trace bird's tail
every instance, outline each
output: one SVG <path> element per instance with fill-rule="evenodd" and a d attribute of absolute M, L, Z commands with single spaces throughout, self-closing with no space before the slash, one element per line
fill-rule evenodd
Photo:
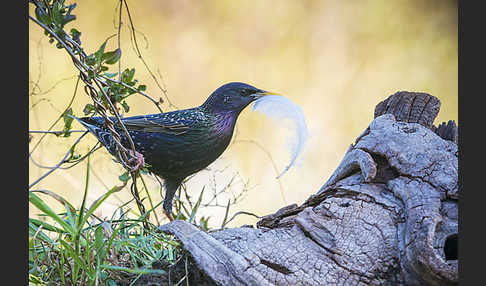
<path fill-rule="evenodd" d="M 68 116 L 76 120 L 87 129 L 87 130 L 95 135 L 96 135 L 98 127 L 94 124 L 89 122 L 91 121 L 90 118 L 86 117 L 79 118 L 73 115 L 69 114 L 68 115 Z"/>
<path fill-rule="evenodd" d="M 114 140 L 112 135 L 109 131 L 104 125 L 104 119 L 99 117 L 85 117 L 79 118 L 70 114 L 69 116 L 76 120 L 82 125 L 100 141 L 111 154 L 117 154 L 117 145 Z"/>

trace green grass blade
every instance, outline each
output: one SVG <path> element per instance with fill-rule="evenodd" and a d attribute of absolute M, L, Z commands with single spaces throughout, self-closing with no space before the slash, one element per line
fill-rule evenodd
<path fill-rule="evenodd" d="M 129 268 L 120 266 L 116 266 L 105 264 L 103 264 L 101 268 L 113 270 L 123 271 L 136 274 L 158 274 L 167 275 L 167 272 L 163 270 L 159 269 L 151 269 L 133 268 Z"/>
<path fill-rule="evenodd" d="M 79 231 L 76 226 L 76 222 L 77 218 L 76 219 L 76 214 L 74 211 L 74 216 L 71 209 L 66 207 L 66 212 L 68 219 L 68 221 L 71 227 L 74 231 L 76 234 Z"/>
<path fill-rule="evenodd" d="M 83 218 L 80 222 L 80 224 L 81 226 L 85 224 L 87 220 L 102 203 L 112 194 L 121 190 L 124 186 L 124 185 L 120 186 L 116 186 L 111 189 L 111 190 L 104 194 L 94 202 L 88 210 Z"/>
<path fill-rule="evenodd" d="M 80 229 L 83 224 L 84 226 L 84 222 L 82 225 L 81 222 L 83 221 L 83 217 L 85 209 L 86 200 L 88 191 L 89 177 L 90 160 L 90 156 L 88 154 L 87 159 L 86 176 L 84 193 L 83 196 L 82 202 L 77 222 L 77 228 Z"/>
<path fill-rule="evenodd" d="M 56 200 L 60 203 L 70 208 L 71 212 L 75 212 L 75 208 L 65 199 L 59 195 L 51 191 L 47 190 L 33 190 L 30 192 L 36 192 L 45 194 Z"/>
<path fill-rule="evenodd" d="M 60 217 L 46 204 L 41 200 L 38 196 L 31 192 L 29 192 L 29 201 L 41 211 L 48 216 L 60 224 L 65 231 L 70 233 L 72 234 L 74 233 L 74 229 Z"/>
<path fill-rule="evenodd" d="M 194 218 L 201 203 L 205 187 L 203 187 L 200 194 L 199 198 L 191 212 L 190 218 L 189 219 L 189 223 L 191 223 Z"/>
<path fill-rule="evenodd" d="M 39 228 L 37 227 L 42 226 L 42 228 L 48 231 L 50 231 L 60 233 L 65 233 L 65 231 L 46 222 L 32 218 L 29 218 L 29 227 L 35 228 L 35 232 Z M 53 241 L 49 238 L 48 242 L 52 242 Z"/>
<path fill-rule="evenodd" d="M 105 251 L 103 253 L 101 261 L 105 261 L 104 260 L 107 254 L 110 250 L 115 238 L 118 237 L 118 234 L 123 227 L 124 225 L 124 221 L 122 221 L 119 225 L 113 232 L 107 243 Z"/>
<path fill-rule="evenodd" d="M 94 234 L 95 238 L 94 242 L 95 250 L 98 256 L 101 256 L 100 253 L 102 251 L 103 243 L 104 243 L 103 238 L 103 229 L 101 225 L 95 229 L 95 230 Z"/>
<path fill-rule="evenodd" d="M 90 279 L 94 279 L 93 272 L 92 274 L 90 270 L 86 265 L 79 257 L 75 251 L 69 244 L 62 239 L 59 239 L 59 241 L 64 248 L 68 253 L 70 256 L 74 261 L 74 266 L 76 266 L 72 274 L 75 282 L 77 279 L 77 273 L 80 266 L 82 269 Z"/>
<path fill-rule="evenodd" d="M 58 269 L 60 274 L 61 280 L 64 286 L 66 284 L 65 281 L 64 269 L 63 266 L 65 262 L 65 258 L 64 254 L 63 247 L 61 247 L 59 248 L 60 256 L 59 269 Z M 61 235 L 60 233 L 59 236 L 58 240 L 62 240 Z"/>

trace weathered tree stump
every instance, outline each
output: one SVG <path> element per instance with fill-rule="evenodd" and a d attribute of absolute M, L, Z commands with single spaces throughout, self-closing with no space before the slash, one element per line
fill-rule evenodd
<path fill-rule="evenodd" d="M 374 119 L 369 126 L 350 147 L 337 169 L 319 190 L 300 206 L 293 204 L 261 219 L 254 228 L 248 227 L 233 228 L 207 233 L 184 221 L 175 221 L 160 227 L 161 231 L 175 235 L 182 243 L 193 265 L 190 270 L 200 274 L 194 276 L 192 285 L 458 285 L 457 245 L 458 241 L 458 161 L 457 128 L 453 120 L 435 127 L 432 123 L 439 111 L 440 101 L 429 94 L 403 91 L 394 94 L 376 106 Z"/>

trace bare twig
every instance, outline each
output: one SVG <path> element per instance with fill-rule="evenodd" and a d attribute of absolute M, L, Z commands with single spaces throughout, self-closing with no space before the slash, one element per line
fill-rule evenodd
<path fill-rule="evenodd" d="M 142 176 L 140 176 L 140 178 L 144 187 L 145 192 L 146 191 L 148 199 L 149 199 L 150 206 L 152 210 L 156 209 L 154 208 L 152 199 L 146 184 Z M 154 211 L 155 220 L 156 220 L 158 226 L 160 226 L 160 222 L 156 211 Z"/>
<path fill-rule="evenodd" d="M 129 20 L 131 32 L 131 36 L 133 40 L 137 56 L 142 62 L 160 90 L 162 91 L 166 98 L 166 99 L 170 106 L 175 107 L 170 100 L 168 96 L 167 90 L 166 88 L 161 86 L 154 74 L 151 70 L 148 65 L 145 61 L 142 55 L 137 43 L 135 29 L 128 6 L 126 0 L 121 0 L 124 2 Z"/>
<path fill-rule="evenodd" d="M 29 84 L 32 84 L 32 89 L 29 95 L 33 95 L 37 93 L 35 91 L 36 89 L 40 90 L 39 88 L 39 84 L 42 74 L 42 68 L 41 70 L 42 64 L 42 45 L 40 44 L 42 39 L 43 38 L 39 38 L 39 39 L 36 44 L 37 44 L 37 59 L 39 63 L 38 66 L 38 73 L 36 81 L 30 80 L 31 77 L 30 72 L 29 70 Z"/>
<path fill-rule="evenodd" d="M 50 170 L 44 174 L 32 183 L 29 185 L 29 189 L 31 188 L 43 179 L 61 166 L 65 161 L 71 153 L 71 151 L 74 147 L 74 146 L 78 144 L 83 137 L 89 132 L 87 131 L 79 137 L 69 150 L 65 155 L 61 161 L 55 166 Z"/>
<path fill-rule="evenodd" d="M 96 151 L 102 147 L 100 142 L 98 142 L 93 148 L 84 155 L 78 159 L 71 161 L 62 163 L 65 164 L 71 164 L 71 165 L 67 167 L 63 167 L 59 166 L 60 167 L 52 166 L 47 166 L 40 164 L 36 162 L 32 155 L 28 155 L 33 164 L 37 166 L 39 168 L 50 169 L 55 168 L 62 169 L 64 170 L 69 169 L 75 166 L 85 159 L 88 156 Z M 85 132 L 87 131 L 82 131 Z"/>
<path fill-rule="evenodd" d="M 46 90 L 42 92 L 39 89 L 39 92 L 31 92 L 31 95 L 43 95 L 48 93 L 55 89 L 59 84 L 65 81 L 73 79 L 74 77 L 78 77 L 78 75 L 74 75 L 61 79 L 55 83 L 49 88 Z M 35 86 L 38 90 L 39 88 L 38 82 L 35 82 L 31 81 L 32 84 L 35 85 Z"/>
<path fill-rule="evenodd" d="M 163 111 L 160 107 L 160 102 L 157 101 L 153 98 L 147 94 L 135 88 L 124 83 L 120 80 L 116 81 L 112 79 L 102 75 L 99 76 L 103 78 L 105 78 L 104 79 L 121 85 L 145 97 L 151 101 L 153 103 L 154 103 L 160 112 L 163 113 Z"/>
<path fill-rule="evenodd" d="M 259 143 L 253 140 L 240 139 L 238 140 L 233 141 L 233 144 L 240 143 L 248 143 L 252 144 L 256 146 L 264 152 L 267 156 L 272 164 L 273 167 L 277 175 L 279 175 L 279 172 L 274 160 L 269 151 Z M 283 200 L 286 205 L 288 203 L 284 194 L 284 189 L 281 181 L 277 179 L 279 186 L 281 195 Z"/>
<path fill-rule="evenodd" d="M 62 131 L 64 130 L 56 131 L 52 131 L 34 130 L 30 130 L 27 132 L 32 133 L 50 134 L 58 135 L 66 133 L 71 133 L 86 132 L 86 130 L 76 130 Z"/>
<path fill-rule="evenodd" d="M 224 228 L 225 224 L 226 226 L 227 217 L 229 212 L 230 204 L 231 201 L 229 199 L 227 205 L 225 212 L 225 216 L 224 216 L 221 228 Z"/>
<path fill-rule="evenodd" d="M 79 83 L 80 77 L 78 76 L 75 86 L 73 94 L 70 101 L 64 111 L 55 121 L 48 129 L 49 132 L 62 118 L 64 113 L 71 107 L 75 97 L 76 96 Z M 39 145 L 47 133 L 43 135 L 42 135 L 40 139 L 37 142 L 29 153 L 29 155 L 31 155 Z"/>
<path fill-rule="evenodd" d="M 146 211 L 142 201 L 140 197 L 136 183 L 138 172 L 131 172 L 132 182 L 130 189 L 133 197 L 134 197 L 138 208 L 139 208 L 140 214 L 141 215 L 149 215 Z M 150 230 L 147 222 L 148 218 L 148 217 L 142 221 L 143 225 L 146 230 Z"/>
<path fill-rule="evenodd" d="M 121 35 L 122 17 L 122 0 L 120 0 L 119 3 L 119 8 L 118 27 L 118 48 L 121 52 Z M 121 76 L 121 57 L 118 63 L 118 82 L 122 83 Z"/>
<path fill-rule="evenodd" d="M 243 214 L 253 216 L 257 218 L 261 218 L 261 217 L 249 212 L 244 211 L 240 211 L 238 212 L 237 212 L 227 221 L 222 225 L 222 229 L 223 228 L 230 222 L 239 215 Z"/>

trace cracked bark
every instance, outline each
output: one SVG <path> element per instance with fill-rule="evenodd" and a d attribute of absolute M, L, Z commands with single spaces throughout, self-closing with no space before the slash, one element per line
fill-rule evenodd
<path fill-rule="evenodd" d="M 161 231 L 172 234 L 181 241 L 193 265 L 190 271 L 200 271 L 205 278 L 204 282 L 193 278 L 191 285 L 458 285 L 457 247 L 458 233 L 458 202 L 459 198 L 458 177 L 457 125 L 452 120 L 435 127 L 433 122 L 440 109 L 440 100 L 428 94 L 402 91 L 394 94 L 376 106 L 374 119 L 369 126 L 350 147 L 336 170 L 316 193 L 308 198 L 302 205 L 292 204 L 262 218 L 254 228 L 245 227 L 225 229 L 207 234 L 185 221 L 175 221 L 160 227 Z"/>

